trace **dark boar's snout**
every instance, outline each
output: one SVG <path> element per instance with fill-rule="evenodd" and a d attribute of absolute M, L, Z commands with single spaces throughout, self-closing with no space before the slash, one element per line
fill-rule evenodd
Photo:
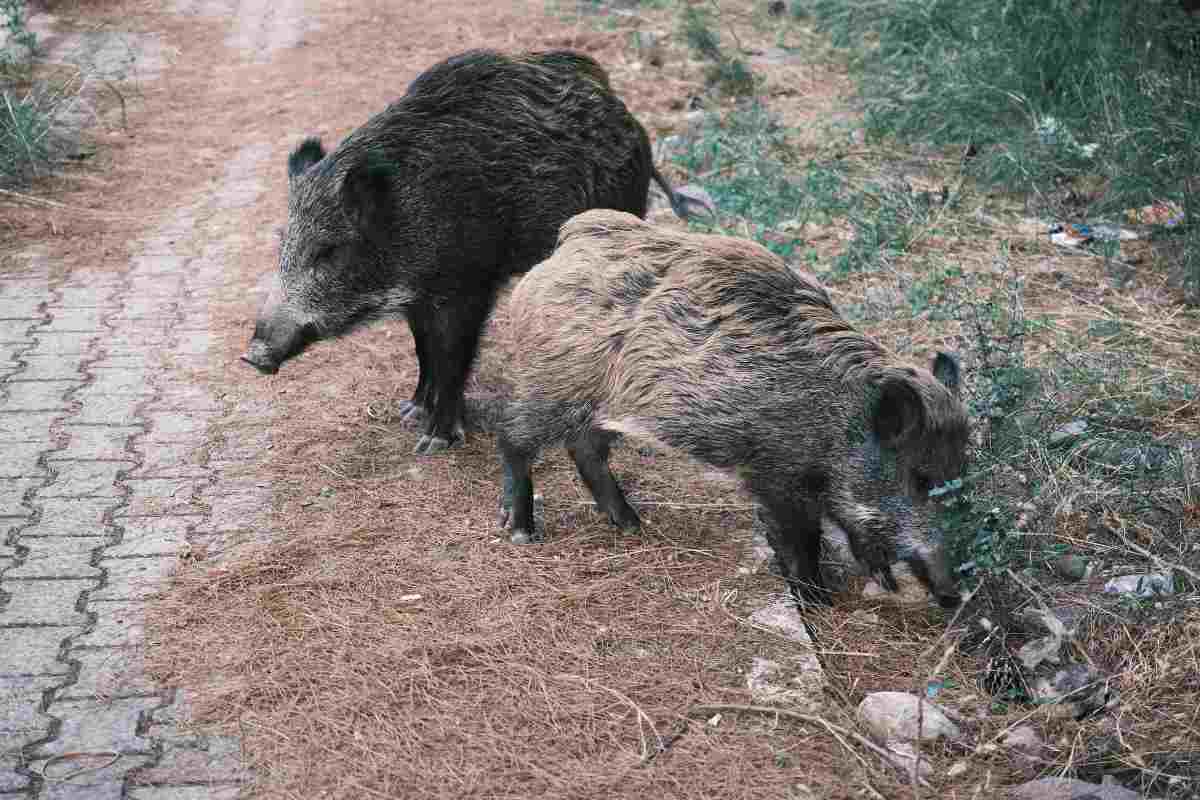
<path fill-rule="evenodd" d="M 300 352 L 316 338 L 311 326 L 302 325 L 287 319 L 277 318 L 260 318 L 256 325 L 254 334 L 247 351 L 241 358 L 264 374 L 275 374 L 283 362 Z"/>

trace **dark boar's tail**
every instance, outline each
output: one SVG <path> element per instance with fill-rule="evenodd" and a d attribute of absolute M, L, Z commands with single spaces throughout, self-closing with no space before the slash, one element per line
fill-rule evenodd
<path fill-rule="evenodd" d="M 652 167 L 652 174 L 653 178 L 667 196 L 675 214 L 682 220 L 687 220 L 691 217 L 690 206 L 696 206 L 705 210 L 709 215 L 716 217 L 717 211 L 713 201 L 702 190 L 690 191 L 686 188 L 675 190 L 657 168 Z"/>

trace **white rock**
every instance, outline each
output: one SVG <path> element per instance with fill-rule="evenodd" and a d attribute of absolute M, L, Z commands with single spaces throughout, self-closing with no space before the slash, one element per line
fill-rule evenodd
<path fill-rule="evenodd" d="M 944 737 L 952 740 L 961 737 L 961 731 L 940 706 L 930 702 L 921 703 L 918 697 L 910 693 L 886 691 L 869 694 L 860 704 L 857 711 L 859 718 L 883 741 L 909 742 L 916 738 L 920 703 L 923 707 L 920 712 L 922 719 L 921 740 L 930 740 Z"/>
<path fill-rule="evenodd" d="M 958 761 L 949 768 L 946 773 L 947 777 L 954 778 L 959 776 L 968 771 L 969 767 L 968 763 L 965 761 Z"/>
<path fill-rule="evenodd" d="M 1009 796 L 1015 800 L 1091 800 L 1138 800 L 1139 796 L 1136 792 L 1119 786 L 1094 784 L 1074 779 L 1057 777 L 1048 777 L 1028 782 L 1010 790 Z"/>
<path fill-rule="evenodd" d="M 1003 746 L 1021 754 L 1037 758 L 1042 756 L 1044 749 L 1044 743 L 1040 736 L 1032 726 L 1026 725 L 1020 725 L 1007 732 L 1002 738 L 1001 742 Z"/>
<path fill-rule="evenodd" d="M 1173 575 L 1169 570 L 1166 574 L 1158 573 L 1128 575 L 1115 578 L 1107 582 L 1104 588 L 1104 593 L 1131 593 L 1143 598 L 1150 598 L 1157 594 L 1168 595 L 1173 593 L 1174 589 Z"/>

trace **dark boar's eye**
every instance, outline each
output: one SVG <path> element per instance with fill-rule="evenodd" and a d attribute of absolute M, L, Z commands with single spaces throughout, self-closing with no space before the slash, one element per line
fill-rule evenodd
<path fill-rule="evenodd" d="M 933 481 L 925 474 L 917 472 L 913 474 L 913 478 L 914 488 L 918 495 L 925 497 L 929 496 L 930 492 L 934 487 Z"/>

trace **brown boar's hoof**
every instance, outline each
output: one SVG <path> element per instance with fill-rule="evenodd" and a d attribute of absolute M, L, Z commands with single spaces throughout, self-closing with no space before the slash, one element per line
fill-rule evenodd
<path fill-rule="evenodd" d="M 789 581 L 793 596 L 801 610 L 807 607 L 826 608 L 833 606 L 832 593 L 823 586 L 815 586 L 811 584 Z"/>
<path fill-rule="evenodd" d="M 465 442 L 465 437 L 461 436 L 457 436 L 452 439 L 426 434 L 422 434 L 412 454 L 429 456 L 439 452 L 446 451 L 452 448 L 462 446 Z"/>
<path fill-rule="evenodd" d="M 401 420 L 407 425 L 415 424 L 425 420 L 428 415 L 428 411 L 422 406 L 409 400 L 399 402 L 397 409 Z"/>
<path fill-rule="evenodd" d="M 626 504 L 624 508 L 620 508 L 615 511 L 608 514 L 610 521 L 625 534 L 632 534 L 638 532 L 641 526 L 640 518 L 636 512 Z"/>
<path fill-rule="evenodd" d="M 945 610 L 955 610 L 962 604 L 962 596 L 956 592 L 953 593 L 943 593 L 935 594 L 935 598 L 941 608 Z"/>

